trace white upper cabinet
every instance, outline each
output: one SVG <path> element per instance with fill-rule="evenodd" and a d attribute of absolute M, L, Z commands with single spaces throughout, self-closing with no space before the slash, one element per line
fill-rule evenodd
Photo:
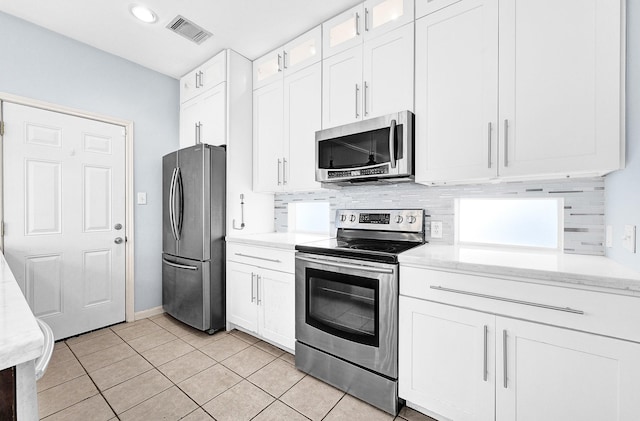
<path fill-rule="evenodd" d="M 369 0 L 346 11 L 323 23 L 323 51 L 324 57 L 328 57 L 360 44 L 365 40 L 375 37 L 413 21 L 414 15 L 414 0 Z"/>
<path fill-rule="evenodd" d="M 523 176 L 542 174 L 563 176 L 573 174 L 593 175 L 606 173 L 624 167 L 620 156 L 624 153 L 623 118 L 624 114 L 622 45 L 624 35 L 620 0 L 544 0 L 534 1 L 513 0 L 500 2 L 499 120 L 500 176 Z"/>
<path fill-rule="evenodd" d="M 413 94 L 414 85 L 413 80 L 414 58 L 414 24 L 409 24 L 365 42 L 363 48 L 363 84 L 362 88 L 363 118 L 370 118 L 384 115 L 395 112 L 414 109 Z"/>
<path fill-rule="evenodd" d="M 198 143 L 204 143 L 218 146 L 226 144 L 226 83 L 221 83 L 204 93 L 181 105 L 180 118 L 180 148 L 192 146 Z"/>
<path fill-rule="evenodd" d="M 333 127 L 361 120 L 362 108 L 362 74 L 363 52 L 362 47 L 357 46 L 323 60 L 323 85 L 322 90 L 323 94 L 322 107 L 323 128 Z"/>
<path fill-rule="evenodd" d="M 291 74 L 297 71 L 321 60 L 322 54 L 322 49 L 321 45 L 322 39 L 322 27 L 318 26 L 281 47 L 272 51 L 264 56 L 257 59 L 253 62 L 254 72 L 254 81 L 253 88 L 256 89 L 278 80 L 282 80 L 285 75 Z"/>
<path fill-rule="evenodd" d="M 180 100 L 181 104 L 194 97 L 214 87 L 220 83 L 226 81 L 226 52 L 223 51 L 191 72 L 187 74 L 180 79 Z"/>
<path fill-rule="evenodd" d="M 283 142 L 283 85 L 279 81 L 253 91 L 253 190 L 259 192 L 270 192 L 282 190 Z"/>
<path fill-rule="evenodd" d="M 321 25 L 286 44 L 286 46 L 254 61 L 254 78 L 253 139 L 254 144 L 253 189 L 257 192 L 267 192 L 320 189 L 320 184 L 315 181 L 315 132 L 321 129 L 322 78 L 321 73 Z"/>
<path fill-rule="evenodd" d="M 409 110 L 413 111 L 414 75 L 414 24 L 410 23 L 401 27 L 323 60 L 323 128 L 329 128 L 398 111 Z"/>
<path fill-rule="evenodd" d="M 443 182 L 459 179 L 489 179 L 497 176 L 497 164 L 498 56 L 498 0 L 470 0 L 459 2 L 437 13 L 431 14 L 416 21 L 416 140 L 416 182 Z"/>
<path fill-rule="evenodd" d="M 323 23 L 323 57 L 325 58 L 346 50 L 362 43 L 362 36 L 361 21 L 363 20 L 364 8 L 363 4 L 360 4 L 342 13 Z"/>
<path fill-rule="evenodd" d="M 223 51 L 193 71 L 181 78 L 181 84 L 180 95 L 181 99 L 180 112 L 180 136 L 179 143 L 181 148 L 191 146 L 201 142 L 217 146 L 226 144 L 227 98 L 226 70 L 227 60 L 227 51 Z"/>
<path fill-rule="evenodd" d="M 283 166 L 283 191 L 317 190 L 322 186 L 315 180 L 315 132 L 321 129 L 321 112 L 322 92 L 321 63 L 316 63 L 292 75 L 284 77 L 284 138 L 283 159 L 286 161 Z"/>
<path fill-rule="evenodd" d="M 423 183 L 473 182 L 495 178 L 514 179 L 549 178 L 602 175 L 624 166 L 623 46 L 624 30 L 620 0 L 568 0 L 564 2 L 511 0 L 461 0 L 430 13 L 416 22 L 416 181 Z M 443 2 L 433 1 L 433 6 Z"/>

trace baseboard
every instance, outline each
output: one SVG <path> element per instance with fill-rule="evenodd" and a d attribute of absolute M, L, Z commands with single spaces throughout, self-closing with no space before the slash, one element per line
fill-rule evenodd
<path fill-rule="evenodd" d="M 158 307 L 151 308 L 143 311 L 135 312 L 135 320 L 138 320 L 147 318 L 164 313 L 162 306 L 158 306 Z"/>

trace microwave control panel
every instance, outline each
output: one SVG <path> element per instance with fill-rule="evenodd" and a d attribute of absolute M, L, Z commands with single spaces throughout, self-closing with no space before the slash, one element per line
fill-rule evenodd
<path fill-rule="evenodd" d="M 329 179 L 351 177 L 363 176 L 378 175 L 384 175 L 389 173 L 389 169 L 387 164 L 378 167 L 370 168 L 359 169 L 349 170 L 328 170 L 327 174 Z"/>

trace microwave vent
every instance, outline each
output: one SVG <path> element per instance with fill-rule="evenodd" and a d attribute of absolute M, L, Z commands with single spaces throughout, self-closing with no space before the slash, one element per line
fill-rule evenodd
<path fill-rule="evenodd" d="M 168 29 L 188 39 L 197 44 L 200 44 L 204 41 L 212 36 L 212 34 L 196 24 L 190 21 L 182 16 L 178 15 L 167 25 Z"/>

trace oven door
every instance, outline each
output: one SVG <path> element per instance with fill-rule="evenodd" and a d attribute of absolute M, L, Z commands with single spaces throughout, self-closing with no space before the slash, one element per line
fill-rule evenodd
<path fill-rule="evenodd" d="M 296 259 L 296 339 L 300 342 L 337 357 L 392 378 L 397 378 L 398 269 L 396 264 L 379 263 L 304 253 L 298 252 Z"/>

